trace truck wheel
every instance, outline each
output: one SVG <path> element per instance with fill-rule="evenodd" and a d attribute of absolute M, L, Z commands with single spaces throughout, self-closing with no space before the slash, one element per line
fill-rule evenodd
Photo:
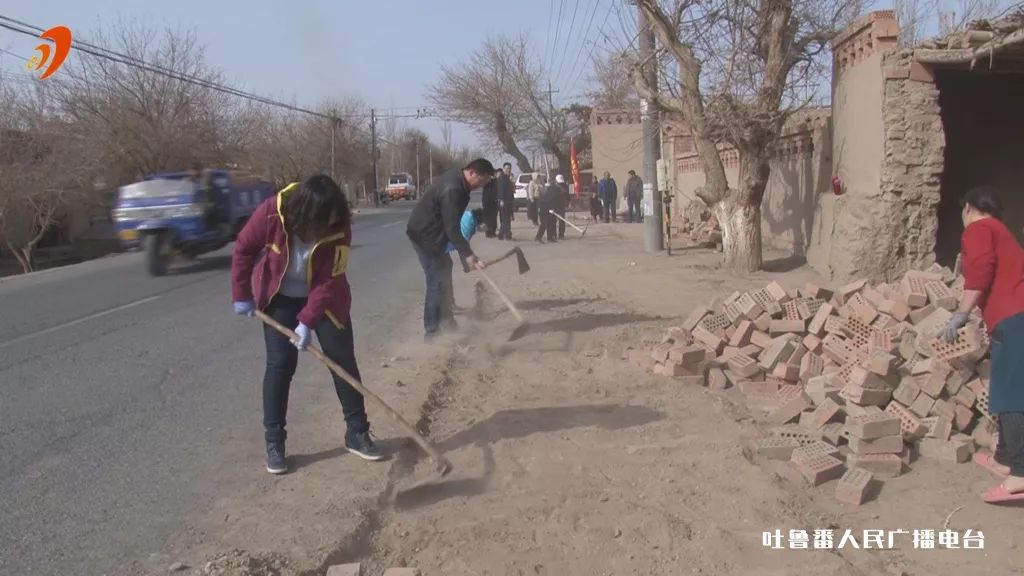
<path fill-rule="evenodd" d="M 144 248 L 147 272 L 152 276 L 156 277 L 163 276 L 167 271 L 169 260 L 169 253 L 165 236 L 162 232 L 145 235 L 144 242 Z"/>

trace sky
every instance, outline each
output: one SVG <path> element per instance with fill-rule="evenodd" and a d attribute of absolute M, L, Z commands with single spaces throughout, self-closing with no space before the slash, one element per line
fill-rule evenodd
<path fill-rule="evenodd" d="M 596 43 L 595 56 L 611 46 L 628 44 L 627 27 L 634 26 L 632 10 L 621 0 L 522 0 L 500 2 L 491 0 L 372 0 L 368 1 L 172 0 L 150 1 L 128 0 L 43 0 L 14 2 L 0 4 L 0 14 L 43 28 L 63 24 L 88 42 L 91 32 L 123 21 L 137 21 L 149 27 L 194 30 L 206 49 L 208 61 L 224 73 L 228 85 L 309 108 L 331 97 L 354 96 L 381 110 L 400 108 L 399 114 L 415 113 L 415 108 L 428 107 L 427 88 L 439 77 L 441 66 L 457 64 L 491 36 L 525 34 L 537 55 L 556 72 L 554 103 L 567 104 L 583 93 L 592 66 L 587 59 Z M 0 49 L 31 57 L 38 40 L 0 28 Z M 407 126 L 419 128 L 440 143 L 440 120 L 431 119 L 406 119 Z M 452 125 L 454 144 L 480 144 L 478 138 L 466 127 Z M 0 51 L 0 70 L 24 70 L 24 63 Z"/>

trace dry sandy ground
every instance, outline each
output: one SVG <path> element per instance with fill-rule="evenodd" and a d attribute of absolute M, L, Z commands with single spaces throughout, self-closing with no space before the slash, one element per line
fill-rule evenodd
<path fill-rule="evenodd" d="M 417 566 L 425 576 L 502 575 L 876 575 L 1000 575 L 1024 573 L 1024 553 L 1018 544 L 1021 510 L 987 507 L 977 496 L 995 480 L 973 465 L 914 461 L 911 473 L 885 482 L 872 501 L 857 509 L 836 503 L 833 483 L 809 489 L 787 464 L 754 460 L 744 448 L 764 426 L 749 416 L 736 390 L 715 392 L 642 372 L 619 359 L 624 345 L 659 339 L 665 328 L 715 296 L 778 281 L 789 289 L 815 278 L 810 270 L 775 262 L 772 271 L 739 278 L 718 271 L 716 253 L 695 250 L 668 257 L 643 254 L 640 225 L 592 225 L 585 238 L 542 247 L 525 241 L 533 229 L 520 220 L 516 228 L 533 270 L 519 277 L 512 259 L 490 271 L 533 325 L 529 335 L 513 343 L 505 340 L 515 324 L 496 298 L 485 296 L 461 318 L 464 336 L 443 350 L 405 343 L 403 355 L 371 369 L 376 382 L 404 382 L 385 390 L 405 414 L 420 414 L 419 424 L 451 458 L 456 470 L 438 482 L 416 485 L 430 474 L 411 443 L 386 438 L 398 435 L 393 426 L 381 421 L 382 444 L 399 452 L 391 462 L 372 468 L 338 451 L 340 431 L 299 445 L 298 470 L 283 481 L 269 479 L 257 493 L 241 494 L 212 513 L 206 529 L 227 535 L 218 540 L 257 553 L 223 557 L 196 573 L 223 575 L 320 575 L 330 564 L 362 560 L 366 576 L 378 576 L 389 566 Z M 769 550 L 762 545 L 762 532 L 777 529 L 941 529 L 946 516 L 959 506 L 949 528 L 983 530 L 985 550 L 914 550 L 907 536 L 892 550 Z M 459 304 L 469 307 L 476 300 L 470 278 L 457 273 Z M 481 239 L 476 249 L 485 257 L 505 250 L 509 244 Z M 238 508 L 253 510 L 243 518 L 221 517 Z M 409 333 L 418 334 L 419 318 L 410 318 Z"/>

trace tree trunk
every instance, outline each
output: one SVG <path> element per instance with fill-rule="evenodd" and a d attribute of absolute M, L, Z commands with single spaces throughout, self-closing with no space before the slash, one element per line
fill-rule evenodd
<path fill-rule="evenodd" d="M 511 156 L 515 159 L 520 171 L 524 173 L 534 172 L 529 160 L 519 147 L 514 137 L 508 129 L 504 127 L 504 122 L 499 122 L 496 126 L 497 135 L 499 142 L 502 146 L 503 151 Z"/>
<path fill-rule="evenodd" d="M 8 249 L 15 257 L 23 269 L 23 273 L 33 272 L 32 251 L 30 247 L 18 248 L 13 245 L 10 240 L 5 239 L 5 244 L 7 245 Z"/>
<path fill-rule="evenodd" d="M 714 204 L 712 209 L 722 231 L 724 265 L 737 273 L 745 274 L 758 271 L 762 266 L 761 211 L 760 204 L 747 204 L 740 202 L 735 190 L 723 200 Z"/>

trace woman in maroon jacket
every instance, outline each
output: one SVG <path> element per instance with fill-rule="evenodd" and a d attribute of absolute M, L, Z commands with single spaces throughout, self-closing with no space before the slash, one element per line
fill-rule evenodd
<path fill-rule="evenodd" d="M 978 305 L 982 308 L 984 322 L 991 336 L 991 362 L 989 411 L 998 417 L 998 438 L 995 454 L 978 453 L 975 457 L 976 462 L 1006 480 L 983 495 L 984 502 L 999 503 L 1024 500 L 1024 252 L 1014 236 L 1000 220 L 1002 209 L 996 191 L 990 187 L 984 186 L 970 190 L 964 199 L 963 218 L 965 229 L 962 236 L 962 265 L 965 284 L 959 308 L 940 335 L 945 342 L 956 341 L 958 330 L 967 324 L 970 312 Z"/>
<path fill-rule="evenodd" d="M 288 471 L 285 460 L 286 418 L 289 389 L 297 364 L 299 350 L 305 349 L 314 330 L 323 352 L 358 380 L 360 376 L 356 361 L 350 312 L 351 296 L 346 270 L 351 244 L 351 215 L 346 198 L 336 183 L 326 175 L 314 175 L 303 182 L 289 185 L 257 208 L 239 235 L 235 245 L 231 271 L 234 309 L 237 314 L 251 316 L 257 308 L 286 326 L 293 327 L 299 339 L 292 342 L 271 327 L 264 326 L 267 359 L 263 385 L 263 409 L 268 473 L 279 474 Z M 367 460 L 380 460 L 382 456 L 371 438 L 362 395 L 335 375 L 334 383 L 347 426 L 345 443 L 348 450 Z"/>

